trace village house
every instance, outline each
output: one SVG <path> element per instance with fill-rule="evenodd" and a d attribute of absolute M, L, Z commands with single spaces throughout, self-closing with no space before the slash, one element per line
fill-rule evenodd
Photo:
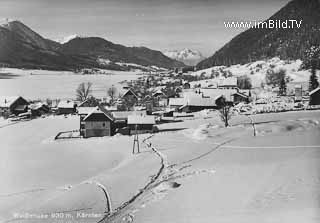
<path fill-rule="evenodd" d="M 126 100 L 129 101 L 138 101 L 139 98 L 138 97 L 132 89 L 128 89 L 128 90 L 124 92 L 124 93 L 121 97 L 121 98 Z"/>
<path fill-rule="evenodd" d="M 233 104 L 238 104 L 242 102 L 245 103 L 249 103 L 249 96 L 248 96 L 243 93 L 237 92 L 233 94 L 232 93 L 233 99 Z"/>
<path fill-rule="evenodd" d="M 86 114 L 89 110 L 87 106 L 86 109 L 82 108 L 78 111 L 78 112 L 80 116 L 80 135 L 85 138 L 94 137 L 110 136 L 113 135 L 113 126 L 114 120 L 111 114 L 105 109 L 101 106 L 98 106 L 94 108 L 91 108 L 91 111 L 87 114 Z"/>
<path fill-rule="evenodd" d="M 27 100 L 20 96 L 0 96 L 0 114 L 1 116 L 13 114 L 16 115 L 27 112 L 29 103 Z"/>
<path fill-rule="evenodd" d="M 134 134 L 137 133 L 141 134 L 146 133 L 150 133 L 155 131 L 154 125 L 156 124 L 155 121 L 155 117 L 150 115 L 129 115 L 128 118 L 128 125 L 130 130 L 130 134 Z"/>
<path fill-rule="evenodd" d="M 310 100 L 309 103 L 311 105 L 320 105 L 320 87 L 319 87 L 315 89 L 309 93 Z"/>
<path fill-rule="evenodd" d="M 77 107 L 75 103 L 72 101 L 69 100 L 65 101 L 60 101 L 57 106 L 57 114 L 72 114 L 76 112 L 76 107 Z"/>
<path fill-rule="evenodd" d="M 40 116 L 42 115 L 50 112 L 50 109 L 48 105 L 41 102 L 39 102 L 29 105 L 29 109 L 31 110 L 31 115 L 34 116 Z"/>

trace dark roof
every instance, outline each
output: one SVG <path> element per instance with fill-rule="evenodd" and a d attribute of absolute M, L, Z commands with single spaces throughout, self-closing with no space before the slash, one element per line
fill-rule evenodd
<path fill-rule="evenodd" d="M 320 87 L 319 87 L 315 89 L 310 92 L 309 95 L 311 95 L 315 93 L 320 90 Z"/>
<path fill-rule="evenodd" d="M 249 98 L 250 97 L 242 93 L 238 92 L 235 93 L 231 95 L 238 95 L 245 98 Z"/>
<path fill-rule="evenodd" d="M 127 95 L 132 95 L 137 98 L 139 97 L 134 93 L 132 89 L 128 89 L 122 96 L 123 97 Z"/>

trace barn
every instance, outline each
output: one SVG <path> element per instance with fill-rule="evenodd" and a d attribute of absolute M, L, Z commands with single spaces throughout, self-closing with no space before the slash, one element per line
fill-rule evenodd
<path fill-rule="evenodd" d="M 112 116 L 106 109 L 101 106 L 98 106 L 94 108 L 86 115 L 84 113 L 80 113 L 80 135 L 85 138 L 94 137 L 110 136 L 113 135 L 113 124 L 114 120 Z"/>
<path fill-rule="evenodd" d="M 232 95 L 233 97 L 233 103 L 236 104 L 243 102 L 245 103 L 249 103 L 249 96 L 246 95 L 242 93 L 238 92 L 237 92 Z"/>
<path fill-rule="evenodd" d="M 28 102 L 27 100 L 20 96 L 0 96 L 0 115 L 10 114 L 19 115 L 19 114 L 27 112 L 29 103 Z"/>
<path fill-rule="evenodd" d="M 72 101 L 66 100 L 68 101 L 60 101 L 57 107 L 57 113 L 60 114 L 72 114 L 76 112 L 76 104 Z"/>

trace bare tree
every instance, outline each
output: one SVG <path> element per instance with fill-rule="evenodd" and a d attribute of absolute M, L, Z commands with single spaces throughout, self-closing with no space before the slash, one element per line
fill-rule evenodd
<path fill-rule="evenodd" d="M 112 104 L 115 98 L 115 95 L 117 91 L 117 90 L 114 86 L 113 84 L 108 90 L 107 93 L 110 97 L 111 98 L 111 102 Z"/>
<path fill-rule="evenodd" d="M 232 107 L 228 105 L 227 105 L 224 103 L 222 107 L 219 110 L 220 117 L 223 122 L 224 122 L 226 128 L 227 127 L 229 126 L 229 120 L 231 119 L 232 113 Z"/>
<path fill-rule="evenodd" d="M 79 84 L 79 85 L 76 91 L 76 96 L 77 100 L 81 101 L 82 102 L 88 99 L 88 98 L 91 94 L 92 90 L 91 91 L 92 85 L 92 83 L 90 82 L 86 82 L 88 83 L 83 83 Z"/>

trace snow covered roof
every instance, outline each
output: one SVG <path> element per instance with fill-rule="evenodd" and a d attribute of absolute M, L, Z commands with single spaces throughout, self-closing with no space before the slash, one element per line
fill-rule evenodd
<path fill-rule="evenodd" d="M 113 111 L 115 112 L 111 112 L 111 113 L 115 119 L 126 119 L 129 117 L 127 116 L 134 115 L 140 115 L 138 116 L 146 115 L 146 111 Z"/>
<path fill-rule="evenodd" d="M 86 120 L 91 116 L 94 114 L 102 114 L 104 115 L 111 120 L 115 120 L 114 119 L 110 113 L 105 109 L 101 106 L 100 107 L 98 106 L 96 107 L 89 113 L 88 114 L 83 120 L 85 121 Z"/>
<path fill-rule="evenodd" d="M 186 102 L 186 98 L 169 98 L 169 106 L 181 106 L 185 104 Z"/>
<path fill-rule="evenodd" d="M 60 101 L 57 107 L 60 108 L 74 108 L 75 104 L 73 101 Z"/>
<path fill-rule="evenodd" d="M 232 95 L 235 93 L 237 93 L 237 90 L 235 89 L 216 89 L 208 88 L 207 88 L 200 89 L 200 92 L 203 93 L 203 96 L 206 97 L 214 98 L 215 99 L 221 96 L 222 94 L 226 99 L 228 101 L 232 101 Z"/>
<path fill-rule="evenodd" d="M 183 105 L 196 106 L 209 107 L 217 105 L 215 103 L 215 99 L 211 98 L 194 97 L 189 97 L 188 99 L 187 97 L 186 103 Z"/>
<path fill-rule="evenodd" d="M 11 106 L 20 96 L 0 96 L 0 107 L 7 108 Z"/>
<path fill-rule="evenodd" d="M 129 115 L 128 118 L 128 124 L 155 124 L 155 117 L 150 115 Z"/>
<path fill-rule="evenodd" d="M 95 107 L 77 107 L 78 114 L 80 115 L 84 115 L 88 114 L 97 108 Z"/>

